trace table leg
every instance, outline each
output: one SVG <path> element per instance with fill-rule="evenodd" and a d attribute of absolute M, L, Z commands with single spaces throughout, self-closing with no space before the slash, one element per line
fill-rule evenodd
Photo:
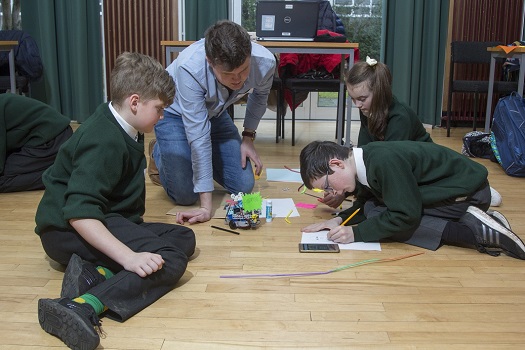
<path fill-rule="evenodd" d="M 168 67 L 172 62 L 172 53 L 177 51 L 167 46 L 165 50 L 166 67 Z"/>
<path fill-rule="evenodd" d="M 494 83 L 495 61 L 495 54 L 493 53 L 491 54 L 489 82 L 487 100 L 486 114 L 485 125 L 485 132 L 488 133 L 490 129 L 491 111 L 492 107 L 493 91 Z M 520 69 L 520 76 L 521 74 L 521 67 Z"/>
<path fill-rule="evenodd" d="M 14 49 L 11 49 L 9 52 L 9 65 L 10 79 L 11 93 L 16 93 L 16 89 L 15 72 L 15 66 L 14 53 Z"/>
<path fill-rule="evenodd" d="M 338 126 L 336 134 L 337 138 L 337 143 L 341 145 L 344 127 L 343 108 L 343 101 L 345 92 L 344 83 L 345 85 L 344 78 L 344 54 L 342 54 L 341 57 L 339 77 L 340 78 L 339 85 L 338 99 L 337 108 L 337 126 Z"/>
<path fill-rule="evenodd" d="M 520 61 L 520 67 L 519 74 L 518 87 L 518 91 L 519 95 L 523 97 L 524 80 L 525 76 L 525 53 L 524 53 L 519 56 Z"/>
<path fill-rule="evenodd" d="M 353 99 L 349 98 L 347 100 L 346 125 L 345 146 L 349 147 L 351 144 L 351 140 L 350 136 L 351 132 L 351 120 L 352 104 L 352 100 Z M 348 70 L 350 70 L 352 67 L 354 63 L 354 50 L 351 50 L 351 52 L 349 58 Z"/>

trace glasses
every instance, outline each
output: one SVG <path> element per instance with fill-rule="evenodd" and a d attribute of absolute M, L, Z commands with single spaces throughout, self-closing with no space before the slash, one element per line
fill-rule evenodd
<path fill-rule="evenodd" d="M 335 191 L 331 186 L 330 188 L 328 178 L 329 174 L 329 169 L 328 169 L 326 174 L 326 178 L 325 183 L 323 189 L 324 192 L 327 193 L 334 193 Z"/>
<path fill-rule="evenodd" d="M 335 190 L 330 186 L 329 185 L 328 177 L 329 175 L 329 168 L 326 173 L 326 178 L 325 183 L 323 189 L 318 189 L 314 188 L 313 190 L 317 192 L 323 192 L 323 191 L 327 193 L 335 193 Z M 298 188 L 297 191 L 302 193 L 306 193 L 306 187 L 303 182 Z"/>

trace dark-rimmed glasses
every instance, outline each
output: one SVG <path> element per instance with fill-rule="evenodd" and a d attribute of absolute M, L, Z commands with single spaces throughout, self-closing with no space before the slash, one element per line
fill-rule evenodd
<path fill-rule="evenodd" d="M 335 191 L 329 184 L 328 178 L 330 169 L 329 171 L 329 168 L 326 173 L 326 178 L 325 183 L 323 189 L 319 189 L 319 190 L 315 189 L 313 190 L 318 192 L 323 191 L 327 193 L 335 193 Z M 306 188 L 303 182 L 298 188 L 297 191 L 304 193 L 305 193 L 306 189 Z"/>
<path fill-rule="evenodd" d="M 328 169 L 326 173 L 326 178 L 325 183 L 323 189 L 324 192 L 327 193 L 333 193 L 336 191 L 330 186 L 329 185 L 328 177 L 329 175 L 329 170 L 331 169 Z"/>

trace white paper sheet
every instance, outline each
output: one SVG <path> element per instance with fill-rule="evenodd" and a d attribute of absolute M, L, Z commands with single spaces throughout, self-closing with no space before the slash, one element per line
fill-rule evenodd
<path fill-rule="evenodd" d="M 338 244 L 341 251 L 342 250 L 356 250 L 377 251 L 381 251 L 381 247 L 379 242 L 353 242 L 355 243 L 342 244 Z M 303 232 L 302 235 L 301 243 L 329 244 L 333 244 L 334 242 L 327 240 L 327 230 L 322 231 L 307 233 Z"/>
<path fill-rule="evenodd" d="M 287 217 L 291 210 L 292 212 L 288 217 L 296 217 L 300 216 L 299 212 L 298 212 L 294 202 L 292 198 L 279 198 L 275 199 L 273 198 L 263 199 L 262 209 L 263 207 L 263 213 L 266 213 L 266 201 L 271 199 L 272 203 L 272 208 L 273 218 L 282 217 Z"/>
<path fill-rule="evenodd" d="M 267 181 L 291 182 L 302 183 L 302 180 L 300 174 L 296 172 L 288 170 L 289 169 L 276 169 L 268 168 L 266 169 Z M 298 171 L 300 170 L 298 169 L 292 169 Z"/>

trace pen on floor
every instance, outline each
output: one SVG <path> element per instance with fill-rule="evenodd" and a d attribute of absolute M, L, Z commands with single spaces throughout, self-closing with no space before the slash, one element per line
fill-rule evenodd
<path fill-rule="evenodd" d="M 235 231 L 223 228 L 217 226 L 211 225 L 211 228 L 217 229 L 223 231 L 231 233 L 238 235 L 241 233 Z"/>
<path fill-rule="evenodd" d="M 322 197 L 318 196 L 308 193 L 305 192 L 304 194 L 306 195 L 320 199 L 322 199 Z"/>
<path fill-rule="evenodd" d="M 357 209 L 345 220 L 339 225 L 341 226 L 345 226 L 345 224 L 351 220 L 360 210 L 360 208 Z"/>

